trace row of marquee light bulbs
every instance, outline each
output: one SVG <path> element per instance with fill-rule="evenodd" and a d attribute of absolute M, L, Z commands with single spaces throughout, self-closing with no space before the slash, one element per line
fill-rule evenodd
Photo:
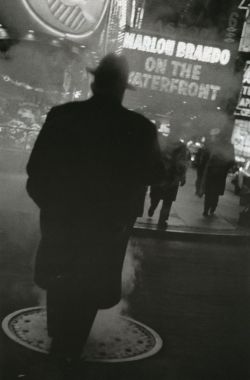
<path fill-rule="evenodd" d="M 9 34 L 6 28 L 1 24 L 0 25 L 0 52 L 4 54 L 7 54 L 7 52 L 13 43 L 19 41 L 19 40 L 33 42 L 41 42 L 48 43 L 53 46 L 59 48 L 66 44 L 71 49 L 72 53 L 78 54 L 82 51 L 80 50 L 86 49 L 86 45 L 80 44 L 75 44 L 71 41 L 69 41 L 66 37 L 50 38 L 50 39 L 42 37 L 34 32 L 33 30 L 28 30 L 26 34 L 17 39 L 18 38 L 12 38 Z"/>
<path fill-rule="evenodd" d="M 89 50 L 87 46 L 82 44 L 76 44 L 65 37 L 61 37 L 45 38 L 43 34 L 41 37 L 41 35 L 32 30 L 28 30 L 25 34 L 17 39 L 10 36 L 6 28 L 0 23 L 0 58 L 6 59 L 10 59 L 8 52 L 12 45 L 20 41 L 23 41 L 48 44 L 56 48 L 62 48 L 66 47 L 68 51 L 76 55 L 81 56 L 81 52 L 85 51 L 91 54 L 94 64 L 98 64 L 100 58 L 98 54 L 95 50 L 91 49 Z M 29 90 L 33 89 L 40 92 L 44 92 L 44 90 L 40 88 L 34 88 L 28 84 L 12 80 L 7 75 L 2 78 L 6 81 L 10 81 L 14 84 L 25 88 Z M 81 95 L 78 90 L 76 93 L 76 99 Z"/>

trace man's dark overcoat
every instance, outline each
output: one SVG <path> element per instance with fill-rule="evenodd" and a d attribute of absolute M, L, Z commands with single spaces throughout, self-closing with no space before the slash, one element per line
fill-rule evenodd
<path fill-rule="evenodd" d="M 208 152 L 206 156 L 206 166 L 204 170 L 204 185 L 205 193 L 212 193 L 216 195 L 223 195 L 225 190 L 227 174 L 234 164 L 234 149 L 232 144 L 225 141 L 226 142 L 219 142 L 212 144 L 207 148 Z"/>
<path fill-rule="evenodd" d="M 100 307 L 108 307 L 119 301 L 122 265 L 131 228 L 142 207 L 145 193 L 145 186 L 159 180 L 162 171 L 154 125 L 141 115 L 128 110 L 117 102 L 107 98 L 94 96 L 87 101 L 67 103 L 51 109 L 36 141 L 27 166 L 28 179 L 27 190 L 40 209 L 41 239 L 36 258 L 35 269 L 35 282 L 41 287 L 46 289 L 50 281 L 57 277 L 73 277 L 95 297 Z"/>
<path fill-rule="evenodd" d="M 165 171 L 164 177 L 161 184 L 158 184 L 151 186 L 150 193 L 150 197 L 154 199 L 158 199 L 175 202 L 180 184 L 185 180 L 187 165 L 187 150 L 185 144 L 179 140 L 173 137 L 169 137 L 167 138 L 161 138 L 164 142 L 159 146 L 163 146 L 161 150 L 162 154 Z"/>

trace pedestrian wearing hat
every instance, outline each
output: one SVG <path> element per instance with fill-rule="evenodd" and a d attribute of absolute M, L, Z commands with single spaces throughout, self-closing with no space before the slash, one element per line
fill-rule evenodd
<path fill-rule="evenodd" d="M 48 332 L 52 340 L 50 354 L 54 357 L 71 362 L 79 359 L 84 345 L 87 339 L 98 309 L 109 308 L 119 302 L 121 295 L 121 273 L 127 244 L 135 219 L 139 215 L 146 187 L 159 180 L 162 175 L 162 168 L 156 134 L 155 126 L 143 116 L 123 107 L 122 102 L 126 88 L 131 88 L 128 82 L 129 69 L 125 57 L 109 54 L 102 59 L 96 70 L 89 69 L 94 79 L 92 85 L 93 96 L 85 101 L 72 102 L 54 107 L 50 111 L 36 141 L 27 166 L 28 179 L 27 184 L 27 191 L 40 209 L 41 239 L 35 262 L 35 283 L 47 291 L 47 304 Z"/>
<path fill-rule="evenodd" d="M 150 206 L 148 210 L 148 216 L 152 217 L 161 200 L 162 202 L 157 225 L 159 229 L 164 229 L 168 227 L 168 221 L 173 202 L 176 201 L 179 188 L 179 186 L 184 186 L 186 182 L 186 173 L 188 160 L 186 144 L 181 140 L 182 134 L 182 128 L 176 123 L 172 122 L 171 129 L 168 137 L 159 134 L 160 147 L 164 165 L 164 177 L 160 184 L 153 184 L 150 188 Z"/>
<path fill-rule="evenodd" d="M 219 132 L 215 134 L 211 134 L 210 139 L 207 143 L 205 148 L 204 157 L 204 167 L 203 174 L 201 182 L 201 191 L 200 195 L 205 195 L 204 200 L 204 208 L 203 215 L 204 217 L 213 216 L 218 205 L 219 197 L 223 195 L 225 191 L 226 184 L 226 180 L 229 170 L 234 166 L 235 162 L 234 153 L 234 149 L 227 136 L 223 132 Z"/>

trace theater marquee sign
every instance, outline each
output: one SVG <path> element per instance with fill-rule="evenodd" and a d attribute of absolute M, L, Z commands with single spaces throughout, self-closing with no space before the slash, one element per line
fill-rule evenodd
<path fill-rule="evenodd" d="M 21 0 L 29 14 L 45 31 L 61 36 L 67 35 L 74 38 L 83 38 L 92 34 L 99 26 L 103 18 L 107 8 L 109 0 Z"/>
<path fill-rule="evenodd" d="M 250 118 L 250 61 L 247 61 L 245 67 L 243 77 L 242 87 L 241 90 L 238 103 L 236 107 L 235 115 Z"/>
<path fill-rule="evenodd" d="M 185 41 L 179 41 L 162 37 L 133 32 L 126 32 L 124 36 L 123 45 L 124 52 L 127 56 L 129 60 L 131 70 L 129 79 L 131 84 L 137 87 L 143 91 L 151 91 L 178 97 L 179 98 L 195 98 L 207 102 L 215 102 L 221 98 L 226 88 L 232 73 L 232 53 L 227 44 L 222 45 L 218 44 L 214 46 L 195 42 Z"/>

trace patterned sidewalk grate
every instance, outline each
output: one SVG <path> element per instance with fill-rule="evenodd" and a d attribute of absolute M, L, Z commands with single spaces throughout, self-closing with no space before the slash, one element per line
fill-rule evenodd
<path fill-rule="evenodd" d="M 132 361 L 146 358 L 155 354 L 162 348 L 162 341 L 159 335 L 155 331 L 143 324 L 130 318 L 118 315 L 111 310 L 99 311 L 90 334 L 87 344 L 82 356 L 86 361 L 115 362 Z M 46 309 L 38 306 L 17 311 L 9 315 L 3 320 L 2 325 L 4 331 L 10 339 L 11 339 L 27 348 L 43 353 L 48 353 L 50 345 L 50 339 L 47 334 L 46 321 Z"/>

